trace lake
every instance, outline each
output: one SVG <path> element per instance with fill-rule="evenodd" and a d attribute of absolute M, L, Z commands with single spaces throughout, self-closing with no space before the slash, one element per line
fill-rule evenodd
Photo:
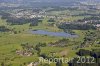
<path fill-rule="evenodd" d="M 62 32 L 52 32 L 44 30 L 33 30 L 29 31 L 33 34 L 44 35 L 52 36 L 63 37 L 78 37 L 78 35 L 73 35 L 68 33 Z"/>

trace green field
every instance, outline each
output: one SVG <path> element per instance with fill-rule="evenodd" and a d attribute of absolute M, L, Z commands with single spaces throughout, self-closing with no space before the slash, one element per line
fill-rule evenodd
<path fill-rule="evenodd" d="M 38 58 L 37 54 L 32 55 L 34 56 L 26 57 L 17 55 L 15 51 L 17 50 L 15 49 L 22 49 L 21 44 L 24 43 L 28 43 L 33 45 L 35 46 L 38 42 L 39 44 L 39 42 L 48 44 L 48 43 L 57 41 L 63 38 L 64 37 L 55 37 L 51 36 L 39 35 L 30 34 L 28 31 L 31 27 L 31 29 L 39 29 L 52 31 L 56 32 L 54 31 L 63 31 L 61 30 L 56 27 L 45 26 L 48 24 L 46 19 L 42 21 L 44 22 L 41 24 L 38 25 L 40 26 L 30 27 L 29 28 L 29 24 L 19 25 L 12 25 L 14 26 L 10 25 L 7 25 L 6 20 L 4 20 L 0 19 L 0 23 L 1 27 L 3 25 L 7 26 L 9 29 L 14 29 L 14 31 L 21 31 L 21 33 L 19 33 L 15 34 L 11 32 L 0 32 L 0 62 L 3 62 L 7 65 L 12 64 L 12 66 L 20 66 L 22 63 L 22 66 L 25 62 L 26 64 L 26 65 L 30 62 L 37 61 L 38 59 Z M 68 55 L 65 57 L 73 57 L 75 55 L 74 51 L 71 50 L 70 47 L 66 47 L 62 48 L 58 47 L 43 47 L 45 48 L 41 48 L 41 53 L 51 54 L 49 53 L 53 51 L 58 53 L 55 55 L 57 56 L 61 56 L 59 53 L 65 50 L 67 51 L 68 49 Z M 80 34 L 82 32 L 80 31 L 76 31 L 76 33 Z M 71 37 L 70 40 L 73 40 Z M 77 39 L 79 38 L 75 39 L 75 40 L 79 40 Z M 52 64 L 50 65 L 52 66 Z"/>
<path fill-rule="evenodd" d="M 37 58 L 39 58 L 36 51 L 34 49 L 34 54 L 31 56 L 21 56 L 17 54 L 16 55 L 16 50 L 23 50 L 22 46 L 21 45 L 21 44 L 26 43 L 30 44 L 31 46 L 32 44 L 34 48 L 38 43 L 46 43 L 47 46 L 45 47 L 40 47 L 41 51 L 41 54 L 45 53 L 46 55 L 50 56 L 52 55 L 51 52 L 55 52 L 54 58 L 55 57 L 63 57 L 63 54 L 65 54 L 65 58 L 72 58 L 76 56 L 76 52 L 81 48 L 74 50 L 71 49 L 76 46 L 81 44 L 83 42 L 84 38 L 85 37 L 87 32 L 88 32 L 88 30 L 71 30 L 76 33 L 79 37 L 75 38 L 65 38 L 68 39 L 71 41 L 74 41 L 79 42 L 73 45 L 71 45 L 67 47 L 50 47 L 47 45 L 51 42 L 53 43 L 62 39 L 64 38 L 62 37 L 57 37 L 45 35 L 38 35 L 29 33 L 29 30 L 46 30 L 48 31 L 59 32 L 64 30 L 60 29 L 56 26 L 48 26 L 50 23 L 47 22 L 49 18 L 44 18 L 42 22 L 37 26 L 30 27 L 29 25 L 31 24 L 27 23 L 29 24 L 17 25 L 11 25 L 7 24 L 6 20 L 0 19 L 0 26 L 5 26 L 10 29 L 17 32 L 15 35 L 14 32 L 10 31 L 11 32 L 0 32 L 0 63 L 4 62 L 5 66 L 27 66 L 29 63 L 38 61 L 39 59 Z M 68 17 L 67 17 L 60 21 L 61 22 L 68 21 L 75 21 L 79 19 L 82 19 L 86 16 L 80 16 L 74 17 L 70 16 Z M 85 13 L 83 12 L 85 11 L 75 11 L 71 12 L 71 14 Z M 62 13 L 60 12 L 52 12 L 51 16 L 53 14 L 54 14 L 58 15 Z M 68 15 L 69 11 L 63 11 L 63 15 L 64 14 L 67 12 Z M 50 64 L 50 66 L 55 66 L 54 62 L 53 64 Z M 86 47 L 86 49 L 91 49 L 91 47 L 90 48 Z M 60 23 L 58 22 L 53 23 L 55 24 Z M 64 66 L 67 66 L 67 64 L 64 64 Z M 90 32 L 92 32 L 92 31 L 91 29 Z M 93 31 L 94 33 L 95 31 L 95 30 Z M 96 48 L 94 47 L 92 47 L 92 48 Z M 87 15 L 86 17 L 88 17 Z"/>

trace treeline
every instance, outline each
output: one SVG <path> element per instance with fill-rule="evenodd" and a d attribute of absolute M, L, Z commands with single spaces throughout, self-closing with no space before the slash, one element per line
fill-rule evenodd
<path fill-rule="evenodd" d="M 33 19 L 28 20 L 30 21 L 30 26 L 38 26 L 38 22 L 39 23 L 43 21 L 38 18 L 35 18 Z"/>
<path fill-rule="evenodd" d="M 83 13 L 76 15 L 71 15 L 74 16 L 100 16 L 100 14 L 92 13 L 94 14 L 88 13 Z"/>
<path fill-rule="evenodd" d="M 92 16 L 92 17 L 85 18 L 82 20 L 100 20 L 100 17 Z"/>
<path fill-rule="evenodd" d="M 50 22 L 54 22 L 56 21 L 52 18 L 51 18 L 47 21 Z"/>
<path fill-rule="evenodd" d="M 11 30 L 9 29 L 8 28 L 4 26 L 0 26 L 0 32 L 6 32 Z"/>
<path fill-rule="evenodd" d="M 83 49 L 80 49 L 78 53 L 77 51 L 77 55 L 82 56 L 90 56 L 96 58 L 100 58 L 100 51 L 95 50 L 91 51 Z"/>
<path fill-rule="evenodd" d="M 64 7 L 51 7 L 53 8 L 48 10 L 45 12 L 57 11 L 62 11 L 67 9 Z"/>
<path fill-rule="evenodd" d="M 75 58 L 69 62 L 69 66 L 99 66 L 100 62 L 100 51 L 97 50 L 100 50 L 100 49 L 92 50 L 92 51 L 81 49 L 80 49 L 78 53 L 77 51 L 77 55 L 78 55 L 80 56 Z"/>
<path fill-rule="evenodd" d="M 71 41 L 68 39 L 63 38 L 63 39 L 60 40 L 53 43 L 51 42 L 47 45 L 50 47 L 66 47 L 71 46 L 79 43 L 76 41 Z"/>
<path fill-rule="evenodd" d="M 79 22 L 83 22 L 87 21 L 94 24 L 100 24 L 100 17 L 96 16 L 90 16 L 92 17 L 88 17 L 83 19 L 76 20 Z"/>
<path fill-rule="evenodd" d="M 96 30 L 98 31 L 92 32 L 90 31 L 86 32 L 86 34 L 84 38 L 84 41 L 81 43 L 80 48 L 83 48 L 93 46 L 95 43 L 96 45 L 99 39 L 100 35 L 99 36 L 100 31 Z"/>
<path fill-rule="evenodd" d="M 41 18 L 33 18 L 27 19 L 22 17 L 20 18 L 10 17 L 12 16 L 8 13 L 2 12 L 0 12 L 0 16 L 1 15 L 3 16 L 0 18 L 5 19 L 6 19 L 6 22 L 12 25 L 22 25 L 28 23 L 30 23 L 30 26 L 37 26 L 38 24 L 38 22 L 43 22 L 39 20 Z"/>
<path fill-rule="evenodd" d="M 30 26 L 37 26 L 39 21 L 39 19 L 37 18 L 31 19 L 19 18 L 18 19 L 14 18 L 8 18 L 7 21 L 9 23 L 12 25 L 22 25 L 28 23 L 30 23 Z"/>
<path fill-rule="evenodd" d="M 87 30 L 91 29 L 95 30 L 97 28 L 93 25 L 89 24 L 68 24 L 62 23 L 64 24 L 60 24 L 58 27 L 61 29 L 65 29 L 63 30 L 67 29 L 78 30 Z"/>

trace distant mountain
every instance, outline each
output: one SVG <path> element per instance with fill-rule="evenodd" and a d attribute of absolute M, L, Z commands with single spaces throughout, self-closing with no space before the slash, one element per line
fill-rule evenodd
<path fill-rule="evenodd" d="M 41 2 L 50 2 L 48 3 L 55 2 L 73 2 L 71 3 L 75 2 L 79 2 L 78 1 L 82 2 L 89 1 L 100 2 L 100 0 L 0 0 L 0 4 L 1 2 L 10 3 L 28 3 Z"/>
<path fill-rule="evenodd" d="M 8 3 L 19 4 L 23 5 L 22 4 L 26 6 L 31 6 L 38 7 L 42 6 L 40 7 L 45 6 L 65 6 L 72 5 L 78 1 L 72 0 L 0 0 L 0 3 Z"/>
<path fill-rule="evenodd" d="M 0 0 L 0 3 L 15 3 L 22 2 L 24 0 Z"/>
<path fill-rule="evenodd" d="M 92 2 L 90 1 L 96 2 L 100 2 L 100 0 L 0 0 L 0 3 L 9 3 L 18 4 L 26 6 L 32 6 L 36 7 L 49 6 L 66 6 L 77 5 L 77 3 L 84 2 Z"/>
<path fill-rule="evenodd" d="M 65 0 L 0 0 L 0 2 L 11 3 L 17 3 L 22 2 L 20 3 L 27 2 L 25 3 L 34 2 L 70 2 L 75 0 L 69 0 L 71 1 Z"/>

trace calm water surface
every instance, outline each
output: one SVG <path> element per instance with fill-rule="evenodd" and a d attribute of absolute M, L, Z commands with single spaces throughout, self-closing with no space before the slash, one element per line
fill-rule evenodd
<path fill-rule="evenodd" d="M 43 30 L 31 30 L 30 32 L 33 34 L 46 35 L 51 36 L 64 37 L 78 37 L 78 35 L 73 35 L 68 33 L 62 32 L 51 32 Z"/>

